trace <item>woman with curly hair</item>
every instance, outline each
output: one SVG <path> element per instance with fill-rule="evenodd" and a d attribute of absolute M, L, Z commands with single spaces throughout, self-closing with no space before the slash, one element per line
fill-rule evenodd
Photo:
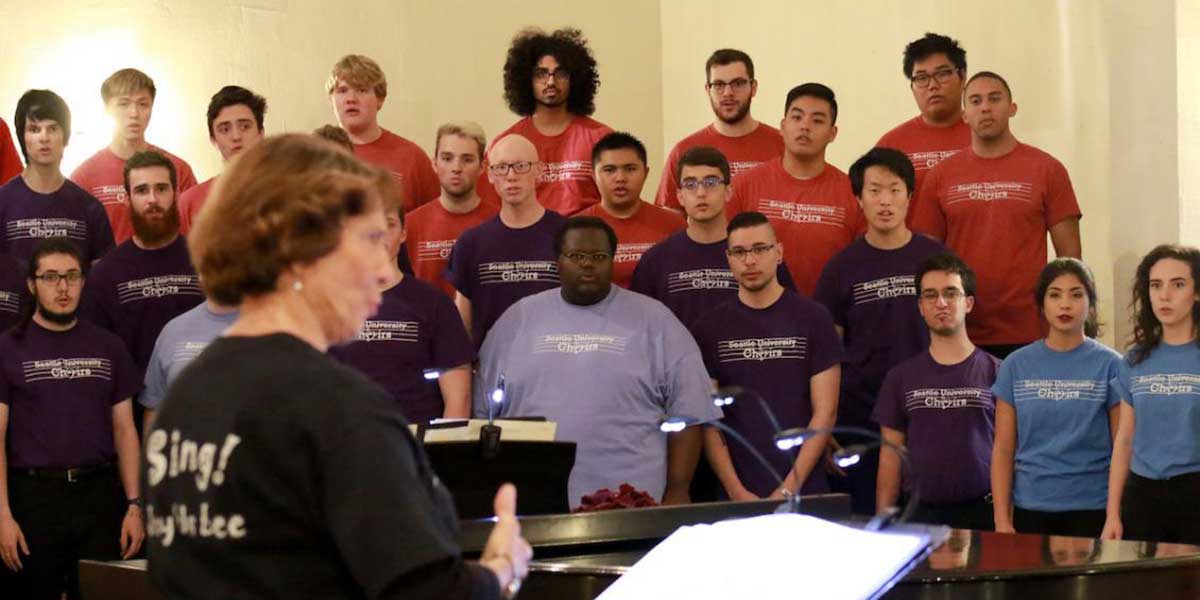
<path fill-rule="evenodd" d="M 512 133 L 522 135 L 534 143 L 543 167 L 537 190 L 537 198 L 544 207 L 569 216 L 599 202 L 599 193 L 593 179 L 591 159 L 593 144 L 613 130 L 590 117 L 595 109 L 594 98 L 600 83 L 596 62 L 581 32 L 577 29 L 565 28 L 548 34 L 540 29 L 526 29 L 517 33 L 508 52 L 504 70 L 505 99 L 510 109 L 523 118 L 496 137 L 496 141 Z M 484 175 L 479 181 L 479 195 L 499 205 L 498 194 Z"/>

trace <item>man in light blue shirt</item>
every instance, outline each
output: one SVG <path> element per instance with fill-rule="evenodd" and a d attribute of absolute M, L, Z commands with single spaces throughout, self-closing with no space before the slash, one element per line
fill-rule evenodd
<path fill-rule="evenodd" d="M 220 336 L 238 317 L 237 307 L 224 306 L 209 299 L 199 305 L 176 317 L 166 324 L 157 339 L 145 373 L 145 387 L 138 399 L 145 409 L 142 429 L 148 429 L 160 404 L 165 397 L 170 384 L 187 365 L 214 339 Z"/>

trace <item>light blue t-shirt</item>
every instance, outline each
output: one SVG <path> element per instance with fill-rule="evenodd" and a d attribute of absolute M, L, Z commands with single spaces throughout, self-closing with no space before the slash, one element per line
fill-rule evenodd
<path fill-rule="evenodd" d="M 1145 361 L 1131 366 L 1128 356 L 1121 362 L 1117 377 L 1111 381 L 1121 399 L 1129 403 L 1135 411 L 1135 427 L 1132 453 L 1131 470 L 1140 476 L 1153 479 L 1163 479 L 1200 471 L 1200 350 L 1194 342 L 1180 345 L 1160 344 Z"/>
<path fill-rule="evenodd" d="M 137 399 L 146 408 L 157 409 L 166 395 L 169 385 L 188 364 L 214 339 L 231 326 L 238 316 L 238 311 L 221 314 L 212 311 L 206 301 L 176 317 L 166 324 L 157 339 L 145 373 L 145 388 Z"/>
<path fill-rule="evenodd" d="M 1109 467 L 1112 449 L 1108 412 L 1119 400 L 1119 395 L 1109 390 L 1108 381 L 1117 374 L 1121 358 L 1118 353 L 1092 339 L 1086 339 L 1081 345 L 1067 352 L 1052 351 L 1042 339 L 1017 350 L 1003 361 L 992 390 L 997 399 L 1013 406 L 1017 416 L 1017 443 L 1014 468 L 1013 501 L 1016 506 L 1029 510 L 1046 511 L 1093 510 L 1106 508 Z"/>
<path fill-rule="evenodd" d="M 570 506 L 580 506 L 582 496 L 606 487 L 615 491 L 624 481 L 660 500 L 665 489 L 667 466 L 667 435 L 658 428 L 663 417 L 671 416 L 706 422 L 723 416 L 710 399 L 711 384 L 697 345 L 688 331 L 661 302 L 614 285 L 608 297 L 592 306 L 579 306 L 566 303 L 557 287 L 525 298 L 510 307 L 490 329 L 482 346 L 474 390 L 474 416 L 487 418 L 489 398 L 501 374 L 506 378 L 505 400 L 497 416 L 542 416 L 557 423 L 557 440 L 577 442 L 576 460 L 568 484 Z"/>

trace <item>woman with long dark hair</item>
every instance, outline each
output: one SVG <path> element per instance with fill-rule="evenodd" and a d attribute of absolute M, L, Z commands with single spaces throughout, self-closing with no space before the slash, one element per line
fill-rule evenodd
<path fill-rule="evenodd" d="M 1134 341 L 1112 384 L 1121 397 L 1119 426 L 1114 442 L 1104 538 L 1146 540 L 1200 544 L 1200 343 L 1197 338 L 1197 327 L 1200 322 L 1200 300 L 1196 285 L 1200 278 L 1200 250 L 1191 246 L 1161 245 L 1153 249 L 1138 266 L 1133 293 Z"/>

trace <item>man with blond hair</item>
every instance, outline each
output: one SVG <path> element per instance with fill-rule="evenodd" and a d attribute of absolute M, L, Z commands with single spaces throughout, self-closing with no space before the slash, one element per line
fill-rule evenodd
<path fill-rule="evenodd" d="M 500 209 L 493 203 L 483 201 L 477 193 L 476 184 L 482 170 L 483 159 L 487 141 L 483 129 L 473 121 L 442 124 L 437 130 L 433 167 L 440 183 L 441 193 L 436 202 L 430 202 L 420 207 L 407 216 L 407 249 L 412 271 L 418 278 L 439 288 L 451 298 L 455 297 L 455 288 L 444 276 L 450 253 L 459 236 L 465 231 L 495 216 Z"/>
<path fill-rule="evenodd" d="M 332 67 L 326 87 L 338 123 L 348 134 L 354 146 L 354 153 L 363 160 L 388 170 L 401 186 L 406 213 L 439 196 L 438 179 L 434 173 L 428 155 L 415 143 L 381 127 L 378 122 L 378 113 L 387 97 L 387 83 L 385 75 L 377 63 L 369 57 L 351 54 L 343 57 Z"/>
<path fill-rule="evenodd" d="M 182 159 L 146 141 L 145 132 L 149 125 L 156 96 L 156 88 L 152 79 L 140 70 L 128 68 L 116 71 L 101 84 L 101 95 L 106 111 L 115 122 L 111 143 L 78 166 L 69 178 L 101 202 L 109 219 L 116 244 L 120 244 L 134 235 L 124 183 L 124 164 L 133 154 L 151 149 L 164 155 L 174 164 L 178 177 L 177 191 L 181 193 L 196 185 L 197 180 L 190 166 Z"/>

